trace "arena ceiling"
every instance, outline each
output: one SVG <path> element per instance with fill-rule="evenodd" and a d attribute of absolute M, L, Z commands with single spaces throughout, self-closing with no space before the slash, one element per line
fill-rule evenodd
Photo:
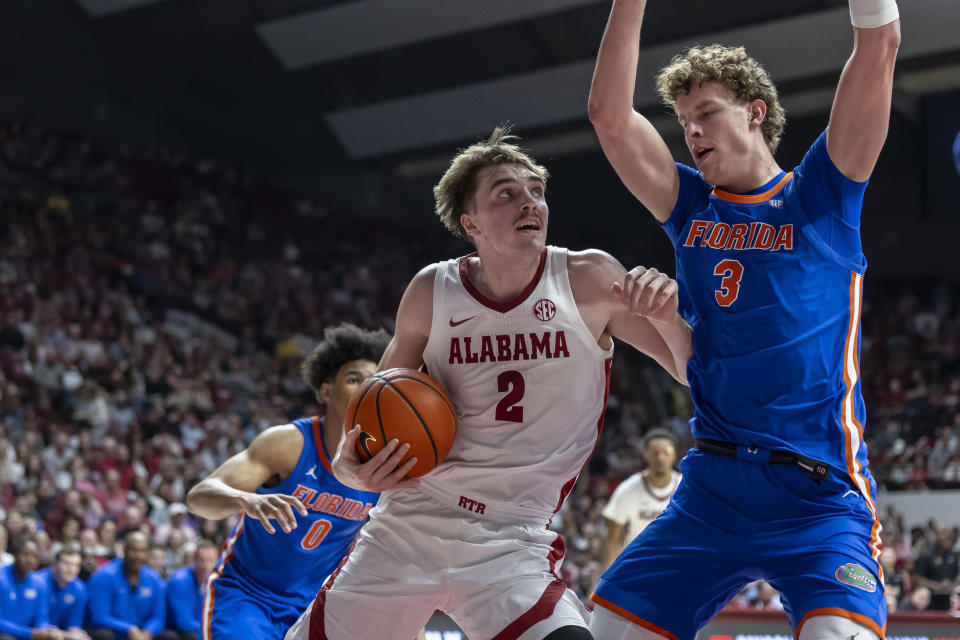
<path fill-rule="evenodd" d="M 428 171 L 452 149 L 482 135 L 498 122 L 513 121 L 538 152 L 559 155 L 597 148 L 586 118 L 586 99 L 594 58 L 610 6 L 610 0 L 26 0 L 0 3 L 0 33 L 5 51 L 0 66 L 0 106 L 9 115 L 33 114 L 69 126 L 90 126 L 182 142 L 200 152 L 227 158 L 271 173 L 308 172 L 340 166 L 388 166 L 401 174 Z M 779 85 L 789 114 L 825 112 L 852 41 L 845 0 L 650 0 L 644 32 L 637 104 L 654 116 L 668 134 L 676 129 L 656 104 L 650 82 L 654 71 L 685 45 L 715 42 L 745 44 L 768 68 Z M 910 111 L 911 97 L 960 85 L 960 3 L 956 0 L 900 0 L 904 34 L 898 74 L 898 108 Z"/>

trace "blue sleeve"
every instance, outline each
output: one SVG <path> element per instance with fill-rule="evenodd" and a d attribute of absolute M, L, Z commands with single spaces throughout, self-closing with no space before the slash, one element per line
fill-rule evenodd
<path fill-rule="evenodd" d="M 835 251 L 844 257 L 853 258 L 861 254 L 859 229 L 863 199 L 867 182 L 856 182 L 843 175 L 831 160 L 827 151 L 825 131 L 818 137 L 794 172 L 797 193 L 803 208 L 819 236 Z"/>
<path fill-rule="evenodd" d="M 142 628 L 151 632 L 154 637 L 160 634 L 164 629 L 166 625 L 166 585 L 162 578 L 157 577 L 154 582 L 155 583 L 153 599 L 153 612 L 151 616 L 142 627 Z"/>
<path fill-rule="evenodd" d="M 201 625 L 201 620 L 195 617 L 196 605 L 198 594 L 191 574 L 187 572 L 179 573 L 173 575 L 167 585 L 167 598 L 169 622 L 169 626 L 181 632 L 199 632 Z"/>
<path fill-rule="evenodd" d="M 12 611 L 10 611 L 10 601 L 8 594 L 12 587 L 3 580 L 0 580 L 0 633 L 4 634 L 8 634 L 16 638 L 29 639 L 31 635 L 31 628 L 13 621 L 14 616 Z"/>
<path fill-rule="evenodd" d="M 680 234 L 693 213 L 705 207 L 709 201 L 709 195 L 712 189 L 711 185 L 705 181 L 697 171 L 690 167 L 681 163 L 676 163 L 679 180 L 679 187 L 677 201 L 674 208 L 666 222 L 662 223 L 662 227 L 676 248 Z"/>
<path fill-rule="evenodd" d="M 15 638 L 27 640 L 31 637 L 32 628 L 15 623 L 6 619 L 6 616 L 0 616 L 0 633 L 9 635 Z"/>
<path fill-rule="evenodd" d="M 0 605 L 0 633 L 7 634 L 19 639 L 29 639 L 31 635 L 31 628 L 27 626 L 16 623 L 9 619 L 8 612 L 3 609 L 6 608 Z M 4 596 L 3 600 L 7 600 Z"/>
<path fill-rule="evenodd" d="M 89 610 L 91 626 L 96 627 L 103 627 L 126 633 L 129 629 L 136 626 L 111 614 L 111 607 L 113 600 L 114 585 L 109 574 L 99 571 L 92 576 L 88 585 Z"/>
<path fill-rule="evenodd" d="M 73 628 L 82 628 L 84 624 L 84 616 L 85 616 L 88 598 L 87 594 L 86 587 L 83 583 L 78 580 L 74 583 L 76 586 L 76 599 L 71 608 L 67 621 L 67 625 L 68 629 Z"/>
<path fill-rule="evenodd" d="M 34 628 L 40 628 L 51 626 L 50 611 L 50 595 L 47 584 L 42 579 L 33 574 L 33 583 L 38 592 L 38 601 L 36 613 L 34 620 Z"/>

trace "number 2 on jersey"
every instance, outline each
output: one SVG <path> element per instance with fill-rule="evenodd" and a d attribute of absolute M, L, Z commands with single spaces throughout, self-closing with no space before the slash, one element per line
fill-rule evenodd
<path fill-rule="evenodd" d="M 495 415 L 496 420 L 519 423 L 523 422 L 523 407 L 519 403 L 525 392 L 525 382 L 521 372 L 514 370 L 509 370 L 501 373 L 497 379 L 499 393 L 508 392 L 497 405 Z"/>
<path fill-rule="evenodd" d="M 719 289 L 714 292 L 715 298 L 718 304 L 723 307 L 729 307 L 738 298 L 740 286 L 740 281 L 742 277 L 744 269 L 742 264 L 738 260 L 730 259 L 724 259 L 715 266 L 714 275 L 722 278 Z"/>

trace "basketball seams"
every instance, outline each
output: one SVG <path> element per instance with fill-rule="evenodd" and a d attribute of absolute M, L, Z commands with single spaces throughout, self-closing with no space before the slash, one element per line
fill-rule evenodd
<path fill-rule="evenodd" d="M 380 403 L 380 398 L 384 389 L 388 387 L 379 384 L 377 391 L 375 402 L 378 423 L 382 436 L 383 447 L 387 446 L 388 440 L 384 427 L 383 422 Z M 376 377 L 383 382 L 387 382 L 383 378 L 376 376 Z"/>
<path fill-rule="evenodd" d="M 419 476 L 439 464 L 449 451 L 456 428 L 457 414 L 448 395 L 439 383 L 424 372 L 401 368 L 395 368 L 375 373 L 365 381 L 350 400 L 351 407 L 347 412 L 355 425 L 359 421 L 370 426 L 363 435 L 376 440 L 367 434 L 377 432 L 373 427 L 374 420 L 378 423 L 383 443 L 380 448 L 387 445 L 392 435 L 414 445 L 412 455 L 418 455 L 422 460 L 413 471 Z M 418 431 L 411 417 L 416 417 L 422 431 Z M 392 416 L 402 417 L 406 413 L 406 417 L 395 423 Z M 385 389 L 391 389 L 395 394 L 382 395 Z M 362 459 L 369 459 L 357 446 Z M 435 401 L 438 395 L 443 402 L 442 406 Z M 440 429 L 436 435 L 432 432 L 432 428 Z M 405 381 L 412 381 L 420 384 L 412 385 Z M 427 425 L 427 417 L 433 424 Z M 391 433 L 387 433 L 388 421 Z M 431 449 L 425 449 L 428 441 Z M 376 393 L 369 393 L 376 387 Z M 449 412 L 445 416 L 444 407 Z M 427 434 L 424 442 L 422 434 Z M 429 457 L 432 451 L 433 461 Z M 416 471 L 424 467 L 425 471 Z"/>
<path fill-rule="evenodd" d="M 434 453 L 434 465 L 439 464 L 439 458 L 436 444 L 428 426 L 426 424 L 416 407 L 404 394 L 398 387 L 392 384 L 392 381 L 380 376 L 380 378 L 385 386 L 390 388 L 404 401 L 417 417 L 428 437 Z M 379 392 L 378 394 L 377 410 L 379 418 L 380 413 L 379 400 Z M 432 385 L 425 385 L 432 389 Z M 383 428 L 381 419 L 381 430 Z"/>
<path fill-rule="evenodd" d="M 421 384 L 436 392 L 450 411 L 455 422 L 456 420 L 456 412 L 445 391 L 432 384 L 429 382 L 413 376 L 404 375 L 391 378 L 389 380 L 410 380 Z"/>

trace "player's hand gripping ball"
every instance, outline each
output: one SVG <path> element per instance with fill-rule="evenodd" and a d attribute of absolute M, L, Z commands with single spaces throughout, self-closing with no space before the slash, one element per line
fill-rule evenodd
<path fill-rule="evenodd" d="M 408 477 L 420 477 L 442 462 L 452 446 L 456 431 L 456 411 L 447 393 L 436 380 L 421 371 L 402 368 L 394 368 L 374 374 L 357 389 L 348 403 L 344 424 L 347 431 L 359 424 L 361 429 L 356 445 L 357 453 L 361 461 L 366 462 L 395 438 L 401 443 L 410 443 L 410 448 L 398 467 L 414 456 L 419 460 L 408 473 Z"/>

